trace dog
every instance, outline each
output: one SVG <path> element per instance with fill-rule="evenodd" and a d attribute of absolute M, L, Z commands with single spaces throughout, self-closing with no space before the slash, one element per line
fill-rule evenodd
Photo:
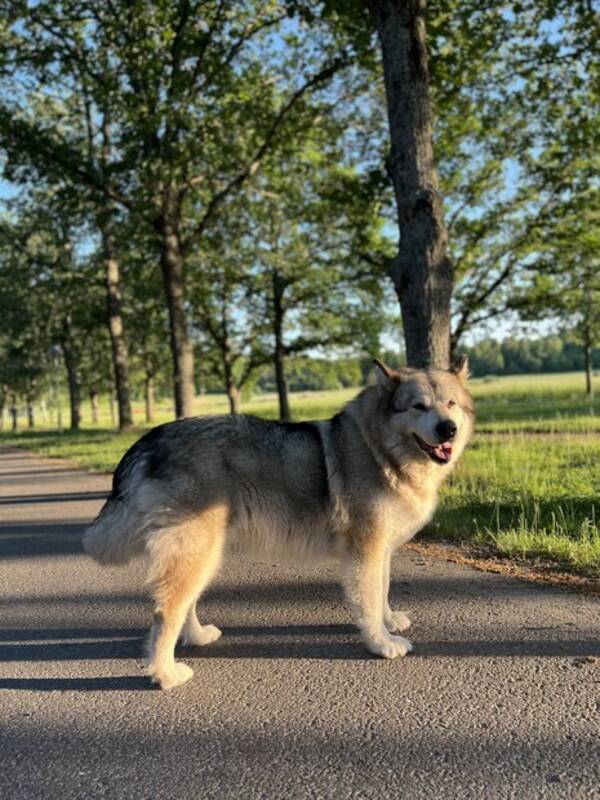
<path fill-rule="evenodd" d="M 187 418 L 151 429 L 126 452 L 114 473 L 112 492 L 84 537 L 84 549 L 101 564 L 123 564 L 137 554 L 146 553 L 149 561 L 148 580 L 156 606 L 149 640 L 147 664 L 152 681 L 167 690 L 192 678 L 192 668 L 173 659 L 178 638 L 188 645 L 207 645 L 222 636 L 218 627 L 199 623 L 195 602 L 217 572 L 226 549 L 302 562 L 334 561 L 340 565 L 340 578 L 364 643 L 370 652 L 387 659 L 403 656 L 413 649 L 409 640 L 397 634 L 411 626 L 405 613 L 391 610 L 388 603 L 390 558 L 395 549 L 412 538 L 433 516 L 440 486 L 460 457 L 473 431 L 474 410 L 466 385 L 469 369 L 465 357 L 451 370 L 401 368 L 396 371 L 375 359 L 377 383 L 364 389 L 334 417 L 325 421 L 290 423 L 275 422 L 244 415 Z"/>

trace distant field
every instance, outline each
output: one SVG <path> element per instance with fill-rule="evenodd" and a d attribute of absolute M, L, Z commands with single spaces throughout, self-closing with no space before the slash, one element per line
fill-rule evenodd
<path fill-rule="evenodd" d="M 580 573 L 598 575 L 600 571 L 600 402 L 592 415 L 583 391 L 583 375 L 569 374 L 518 376 L 473 380 L 470 385 L 475 398 L 478 420 L 476 437 L 448 486 L 444 488 L 440 509 L 424 536 L 462 542 L 476 542 L 507 556 L 541 559 Z M 52 456 L 63 456 L 92 469 L 111 471 L 124 451 L 142 433 L 143 410 L 136 404 L 135 415 L 141 427 L 134 433 L 122 437 L 108 428 L 108 408 L 103 403 L 100 426 L 93 428 L 86 419 L 82 432 L 58 434 L 49 430 L 0 435 L 0 443 L 22 446 Z M 319 419 L 333 414 L 359 390 L 295 393 L 291 399 L 295 419 Z M 277 418 L 276 397 L 266 394 L 244 404 L 243 411 L 264 417 Z M 197 414 L 227 413 L 226 397 L 208 396 L 197 399 Z M 160 406 L 157 423 L 173 418 L 169 404 Z"/>

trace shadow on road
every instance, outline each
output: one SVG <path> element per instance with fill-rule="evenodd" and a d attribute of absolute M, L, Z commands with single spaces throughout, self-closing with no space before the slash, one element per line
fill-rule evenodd
<path fill-rule="evenodd" d="M 27 523 L 15 522 L 0 523 L 0 559 L 48 556 L 63 556 L 82 552 L 81 538 L 88 522 L 44 522 L 36 521 Z"/>
<path fill-rule="evenodd" d="M 596 797 L 598 784 L 597 735 L 590 729 L 568 739 L 550 728 L 527 734 L 520 730 L 509 736 L 504 730 L 437 729 L 427 716 L 428 731 L 416 726 L 407 706 L 400 701 L 395 709 L 385 709 L 390 723 L 384 728 L 376 718 L 369 738 L 359 722 L 343 713 L 335 729 L 324 733 L 320 725 L 311 725 L 312 713 L 301 725 L 272 711 L 268 725 L 237 717 L 226 725 L 193 723 L 183 712 L 180 724 L 116 726 L 113 731 L 100 724 L 58 731 L 47 719 L 14 717 L 6 726 L 5 747 L 7 762 L 34 764 L 36 768 L 7 770 L 8 796 L 16 798 L 40 797 L 40 775 L 46 776 L 45 797 L 117 797 L 122 796 L 240 798 L 329 796 L 371 798 L 402 797 L 578 797 Z M 168 696 L 168 708 L 179 708 L 179 698 L 190 698 L 189 689 Z M 114 678 L 127 688 L 126 679 Z"/>
<path fill-rule="evenodd" d="M 373 656 L 364 650 L 353 625 L 269 625 L 224 627 L 222 639 L 209 647 L 178 647 L 177 656 L 191 661 L 235 659 L 372 660 Z M 146 631 L 141 629 L 63 628 L 48 630 L 14 628 L 1 631 L 0 662 L 57 662 L 135 660 L 141 659 Z M 600 642 L 590 639 L 568 638 L 535 639 L 461 640 L 415 640 L 415 652 L 410 658 L 426 659 L 483 657 L 498 658 L 558 657 L 562 658 L 589 659 L 600 657 Z M 147 688 L 147 678 L 123 677 L 73 678 L 5 678 L 0 681 L 0 689 L 14 689 L 40 691 L 73 690 L 110 691 Z"/>
<path fill-rule="evenodd" d="M 58 493 L 27 495 L 13 495 L 0 497 L 0 505 L 44 504 L 49 503 L 62 502 L 72 502 L 102 500 L 108 498 L 108 492 L 104 491 L 99 491 L 93 492 L 90 491 L 86 492 Z"/>
<path fill-rule="evenodd" d="M 17 470 L 7 469 L 3 466 L 0 459 L 0 477 L 2 484 L 21 483 L 23 478 L 27 478 L 34 479 L 36 482 L 41 479 L 51 479 L 58 475 L 62 478 L 66 475 L 70 474 L 77 478 L 87 478 L 86 474 L 81 472 L 81 468 L 74 466 L 61 467 L 55 466 L 44 469 L 33 467 L 30 469 Z"/>
<path fill-rule="evenodd" d="M 50 691 L 139 691 L 158 690 L 158 687 L 152 685 L 146 675 L 138 676 L 103 677 L 83 678 L 30 678 L 0 679 L 0 690 L 21 690 L 42 692 Z"/>

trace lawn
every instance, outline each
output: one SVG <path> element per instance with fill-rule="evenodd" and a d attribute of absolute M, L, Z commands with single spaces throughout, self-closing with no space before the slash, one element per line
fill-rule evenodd
<path fill-rule="evenodd" d="M 471 384 L 478 415 L 477 433 L 464 458 L 443 493 L 438 513 L 422 536 L 454 542 L 471 543 L 513 558 L 541 559 L 571 571 L 589 575 L 600 575 L 600 402 L 593 416 L 583 393 L 583 378 L 577 373 L 473 380 Z M 92 469 L 111 471 L 126 448 L 140 435 L 143 425 L 136 432 L 122 437 L 108 427 L 108 410 L 103 405 L 100 423 L 96 428 L 88 423 L 77 433 L 43 430 L 0 435 L 0 443 L 22 446 L 52 456 L 63 456 Z M 292 394 L 292 406 L 296 420 L 328 417 L 354 395 L 355 389 Z M 266 394 L 244 404 L 245 412 L 276 418 L 276 398 Z M 225 397 L 209 396 L 197 400 L 198 414 L 226 413 Z M 157 421 L 166 421 L 172 415 L 168 404 L 161 405 Z M 142 421 L 142 406 L 135 406 L 135 419 Z"/>

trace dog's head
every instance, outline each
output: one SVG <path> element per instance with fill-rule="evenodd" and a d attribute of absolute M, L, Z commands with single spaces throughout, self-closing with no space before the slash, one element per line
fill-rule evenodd
<path fill-rule="evenodd" d="M 399 449 L 403 455 L 415 456 L 442 466 L 456 462 L 473 431 L 474 413 L 471 398 L 465 386 L 469 375 L 467 357 L 463 356 L 455 366 L 448 371 L 435 369 L 420 370 L 409 368 L 394 370 L 376 359 L 375 363 L 380 399 L 379 433 L 383 444 L 392 454 Z"/>

